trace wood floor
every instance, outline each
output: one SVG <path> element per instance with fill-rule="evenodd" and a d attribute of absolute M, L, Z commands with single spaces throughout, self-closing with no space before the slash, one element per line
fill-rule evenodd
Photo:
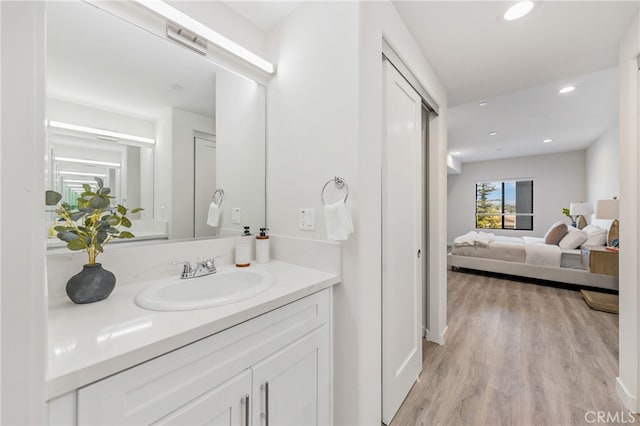
<path fill-rule="evenodd" d="M 618 315 L 590 310 L 577 291 L 551 287 L 462 272 L 448 272 L 448 327 L 446 345 L 442 346 L 429 342 L 425 343 L 423 372 L 392 422 L 393 426 L 418 425 L 582 425 L 596 419 L 597 411 L 608 411 L 612 417 L 618 413 L 618 421 L 591 424 L 628 424 L 633 421 L 616 396 L 615 381 L 618 371 Z M 636 417 L 635 424 L 640 424 L 640 419 Z"/>

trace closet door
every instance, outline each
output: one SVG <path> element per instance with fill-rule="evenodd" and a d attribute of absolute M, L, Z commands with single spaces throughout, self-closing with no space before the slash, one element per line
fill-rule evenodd
<path fill-rule="evenodd" d="M 389 424 L 420 373 L 422 365 L 421 326 L 422 320 L 422 269 L 421 265 L 423 192 L 422 187 L 422 158 L 421 133 L 422 102 L 421 97 L 389 62 L 385 59 L 385 84 L 382 175 L 382 370 L 383 423 Z"/>

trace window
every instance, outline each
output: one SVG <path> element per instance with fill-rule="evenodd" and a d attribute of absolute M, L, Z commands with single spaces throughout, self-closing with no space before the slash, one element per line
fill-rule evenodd
<path fill-rule="evenodd" d="M 476 184 L 476 229 L 501 229 L 524 230 L 533 230 L 533 180 L 506 180 L 502 181 L 481 182 Z"/>

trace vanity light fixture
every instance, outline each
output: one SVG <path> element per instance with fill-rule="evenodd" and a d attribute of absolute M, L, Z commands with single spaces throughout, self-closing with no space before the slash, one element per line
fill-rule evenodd
<path fill-rule="evenodd" d="M 553 141 L 552 139 L 545 139 L 544 138 L 543 143 L 549 143 Z"/>
<path fill-rule="evenodd" d="M 576 86 L 568 85 L 570 86 L 566 86 L 558 90 L 558 94 L 566 94 L 572 92 L 576 89 Z"/>
<path fill-rule="evenodd" d="M 65 171 L 58 171 L 58 174 L 63 175 L 77 176 L 98 177 L 105 178 L 108 176 L 105 174 L 101 174 L 89 172 L 66 171 Z"/>
<path fill-rule="evenodd" d="M 520 1 L 514 4 L 510 7 L 507 10 L 504 14 L 503 17 L 505 21 L 513 21 L 521 18 L 528 14 L 532 10 L 534 6 L 533 1 L 527 0 L 523 0 L 525 1 Z"/>
<path fill-rule="evenodd" d="M 486 107 L 488 104 L 488 102 L 484 101 L 483 101 L 479 103 L 479 106 L 482 107 Z"/>
<path fill-rule="evenodd" d="M 493 136 L 497 135 L 497 132 L 496 131 L 492 131 L 488 133 L 489 136 Z"/>
<path fill-rule="evenodd" d="M 188 30 L 204 38 L 208 41 L 251 64 L 268 73 L 273 74 L 275 70 L 274 65 L 245 48 L 227 38 L 210 28 L 162 1 L 158 0 L 133 0 L 138 4 Z"/>
<path fill-rule="evenodd" d="M 155 139 L 151 138 L 126 134 L 107 130 L 99 129 L 83 126 L 55 121 L 49 121 L 49 127 L 75 131 L 87 133 L 95 135 L 99 138 L 102 137 L 102 140 L 114 141 L 118 139 L 124 139 L 132 141 L 153 144 L 155 144 Z"/>
<path fill-rule="evenodd" d="M 81 159 L 66 157 L 54 157 L 55 161 L 63 162 L 76 163 L 83 164 L 98 165 L 113 167 L 121 167 L 120 163 L 100 161 L 94 160 L 85 159 Z"/>
<path fill-rule="evenodd" d="M 68 179 L 64 179 L 62 180 L 66 183 L 71 183 L 82 184 L 87 183 L 85 184 L 95 185 L 96 183 L 96 181 L 84 180 Z"/>

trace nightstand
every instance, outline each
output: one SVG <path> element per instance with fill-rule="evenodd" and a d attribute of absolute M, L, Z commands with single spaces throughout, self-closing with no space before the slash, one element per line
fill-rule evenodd
<path fill-rule="evenodd" d="M 606 250 L 604 246 L 585 246 L 582 248 L 583 260 L 583 265 L 588 268 L 591 273 L 619 276 L 619 265 L 618 263 L 619 253 L 617 252 Z"/>
<path fill-rule="evenodd" d="M 619 276 L 619 266 L 618 262 L 619 256 L 619 252 L 606 250 L 604 246 L 583 246 L 582 251 L 582 258 L 583 266 L 588 268 L 591 273 Z M 616 314 L 619 312 L 618 295 L 600 292 L 585 290 L 580 290 L 586 303 L 593 309 Z"/>

